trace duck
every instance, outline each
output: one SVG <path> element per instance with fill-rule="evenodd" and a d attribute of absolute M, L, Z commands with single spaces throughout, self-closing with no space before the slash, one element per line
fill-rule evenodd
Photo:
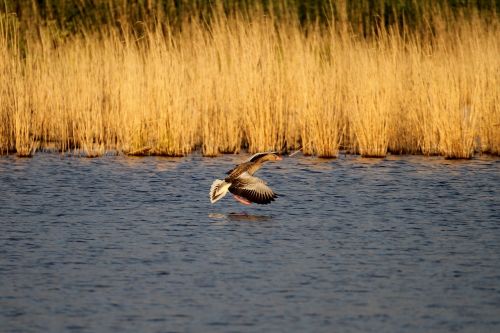
<path fill-rule="evenodd" d="M 263 152 L 254 154 L 247 160 L 227 172 L 227 176 L 224 180 L 220 179 L 216 179 L 211 185 L 209 197 L 212 204 L 223 198 L 228 192 L 232 193 L 233 197 L 239 202 L 245 205 L 250 205 L 251 203 L 262 204 L 268 204 L 275 200 L 278 196 L 263 180 L 257 177 L 253 176 L 266 162 L 283 160 L 278 154 L 278 152 Z"/>

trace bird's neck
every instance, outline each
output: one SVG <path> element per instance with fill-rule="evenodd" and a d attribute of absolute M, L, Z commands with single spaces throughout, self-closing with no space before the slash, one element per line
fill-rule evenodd
<path fill-rule="evenodd" d="M 247 171 L 250 175 L 252 175 L 259 169 L 260 169 L 264 162 L 265 161 L 257 161 L 250 165 Z"/>

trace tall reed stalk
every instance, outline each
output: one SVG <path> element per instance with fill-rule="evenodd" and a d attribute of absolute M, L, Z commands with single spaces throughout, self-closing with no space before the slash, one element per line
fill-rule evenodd
<path fill-rule="evenodd" d="M 183 156 L 199 148 L 205 156 L 239 152 L 242 148 L 252 152 L 267 150 L 287 151 L 303 146 L 304 153 L 325 157 L 336 157 L 342 148 L 366 156 L 382 157 L 388 153 L 437 154 L 450 158 L 470 158 L 477 152 L 500 154 L 500 78 L 500 30 L 496 19 L 487 20 L 478 16 L 454 17 L 442 12 L 429 13 L 427 33 L 413 33 L 403 29 L 379 29 L 368 39 L 356 33 L 341 11 L 339 19 L 327 25 L 311 23 L 304 26 L 294 14 L 278 19 L 272 15 L 254 15 L 226 14 L 220 8 L 207 23 L 202 14 L 180 22 L 180 28 L 167 28 L 160 22 L 133 28 L 124 23 L 121 29 L 104 25 L 100 31 L 84 28 L 80 34 L 61 36 L 57 30 L 42 26 L 36 29 L 36 34 L 22 35 L 17 17 L 1 14 L 0 20 L 0 154 L 16 151 L 19 156 L 30 156 L 37 150 L 56 149 L 90 157 L 100 156 L 108 152 L 136 155 L 147 154 Z"/>

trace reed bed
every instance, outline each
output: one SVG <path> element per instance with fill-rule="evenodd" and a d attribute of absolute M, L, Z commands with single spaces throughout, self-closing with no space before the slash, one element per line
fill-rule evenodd
<path fill-rule="evenodd" d="M 127 28 L 104 27 L 99 31 L 89 30 L 63 38 L 49 28 L 40 27 L 35 34 L 20 42 L 19 24 L 13 15 L 2 14 L 0 21 L 0 154 L 16 153 L 20 156 L 31 156 L 37 150 L 54 150 L 92 157 L 110 153 L 181 156 L 198 149 L 206 156 L 238 152 L 243 149 L 253 152 L 270 150 L 287 151 L 303 147 L 304 153 L 324 157 L 336 157 L 341 150 L 372 157 L 382 157 L 389 153 L 440 155 L 450 158 L 471 158 L 476 152 L 500 155 L 500 31 L 496 17 L 487 20 L 477 15 L 452 18 L 441 12 L 432 13 L 427 33 L 416 33 L 392 28 L 380 29 L 372 37 L 362 37 L 342 21 L 326 25 L 311 23 L 304 27 L 294 15 L 278 20 L 271 15 L 254 15 L 250 18 L 237 13 L 225 14 L 221 11 L 208 22 L 194 17 L 181 23 L 181 29 L 167 29 L 161 24 L 143 25 L 140 35 Z"/>

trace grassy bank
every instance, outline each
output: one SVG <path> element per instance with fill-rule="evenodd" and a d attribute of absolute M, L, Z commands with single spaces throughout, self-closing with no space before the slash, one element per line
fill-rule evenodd
<path fill-rule="evenodd" d="M 448 158 L 469 158 L 476 152 L 500 155 L 500 32 L 495 12 L 484 15 L 472 10 L 465 15 L 447 10 L 430 9 L 420 17 L 425 24 L 415 30 L 402 25 L 381 25 L 368 34 L 349 19 L 349 8 L 340 1 L 333 11 L 337 18 L 328 24 L 303 21 L 296 13 L 288 12 L 285 19 L 255 7 L 252 16 L 220 8 L 211 14 L 209 22 L 199 13 L 180 20 L 174 25 L 164 25 L 166 17 L 150 22 L 121 22 L 119 26 L 104 24 L 95 29 L 82 25 L 76 33 L 66 34 L 61 28 L 43 24 L 34 29 L 23 28 L 23 20 L 15 14 L 1 14 L 0 23 L 0 154 L 15 152 L 21 156 L 28 156 L 41 149 L 56 149 L 86 156 L 99 156 L 108 151 L 137 155 L 154 154 L 179 156 L 200 148 L 207 157 L 247 149 L 251 152 L 270 150 L 286 151 L 303 147 L 305 153 L 321 156 L 336 156 L 341 148 L 367 156 L 384 156 L 388 153 L 442 155 Z"/>

